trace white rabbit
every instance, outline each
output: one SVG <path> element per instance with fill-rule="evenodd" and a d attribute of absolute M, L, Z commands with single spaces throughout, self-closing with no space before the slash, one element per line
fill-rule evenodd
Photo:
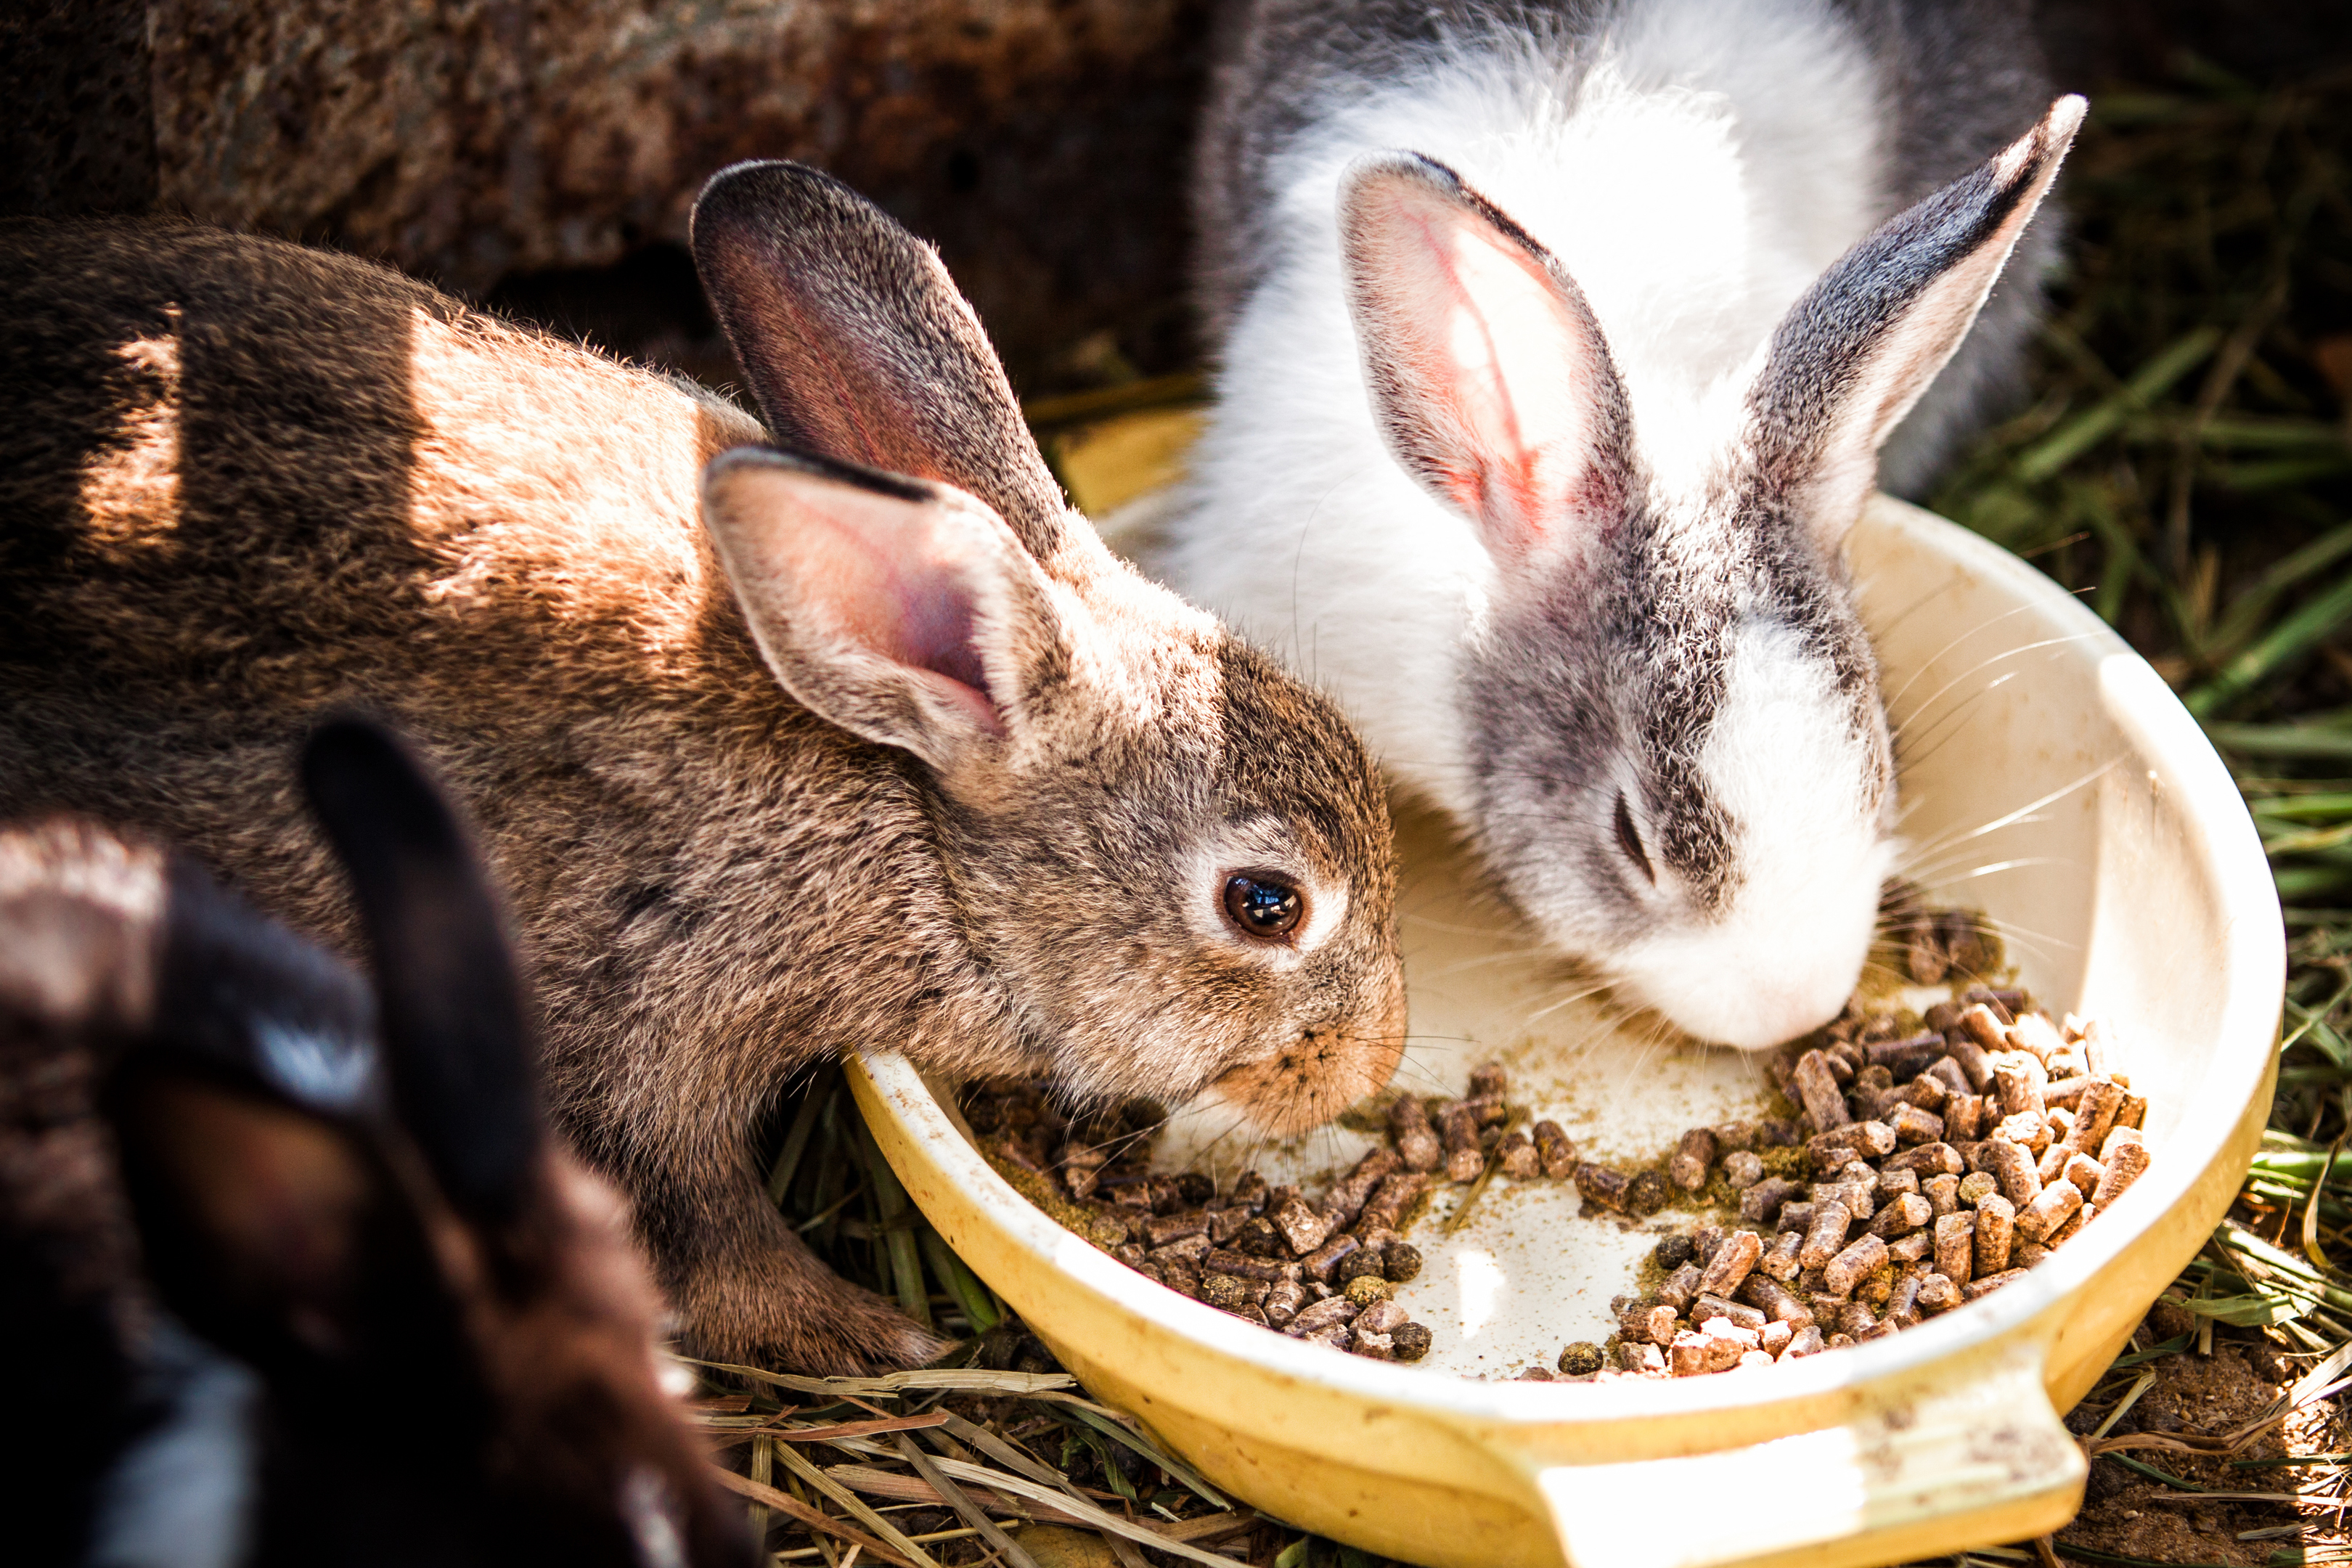
<path fill-rule="evenodd" d="M 1841 548 L 1890 449 L 1915 483 L 2014 367 L 2035 311 L 2048 226 L 1987 307 L 2081 120 L 2079 98 L 2047 104 L 2020 6 L 1780 0 L 1656 0 L 1608 5 L 1374 4 L 1338 13 L 1308 0 L 1259 0 L 1229 35 L 1215 80 L 1197 189 L 1205 315 L 1222 341 L 1217 406 L 1149 565 L 1334 690 L 1395 776 L 1458 821 L 1503 894 L 1555 948 L 1591 960 L 1628 994 L 1697 1037 L 1753 1048 L 1833 1017 L 1863 966 L 1891 852 L 1896 782 L 1874 657 L 1855 615 Z M 1973 345 L 1923 400 L 1975 322 Z"/>

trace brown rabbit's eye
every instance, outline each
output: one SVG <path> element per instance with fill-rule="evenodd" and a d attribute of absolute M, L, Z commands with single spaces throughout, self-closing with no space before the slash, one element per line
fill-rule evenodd
<path fill-rule="evenodd" d="M 1278 940 L 1290 935 L 1299 924 L 1306 904 L 1299 891 L 1291 884 L 1262 873 L 1239 873 L 1230 877 L 1223 887 L 1223 906 L 1230 922 L 1244 934 L 1263 940 Z"/>

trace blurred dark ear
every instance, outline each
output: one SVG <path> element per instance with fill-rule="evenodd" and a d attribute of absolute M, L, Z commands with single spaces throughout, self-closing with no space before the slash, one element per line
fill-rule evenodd
<path fill-rule="evenodd" d="M 986 334 L 932 250 L 847 186 L 811 168 L 782 161 L 740 163 L 714 176 L 698 197 L 692 217 L 692 246 L 704 286 L 778 443 L 832 460 L 955 485 L 994 509 L 1033 556 L 1048 559 L 1064 540 L 1066 510 L 1061 490 L 1042 458 Z"/>
<path fill-rule="evenodd" d="M 371 1350 L 370 1323 L 394 1322 L 420 1334 L 441 1315 L 431 1259 L 418 1220 L 377 1152 L 349 1126 L 219 1079 L 173 1070 L 149 1056 L 128 1065 L 109 1100 L 148 1272 L 163 1301 L 197 1332 L 270 1374 L 356 1362 Z"/>
<path fill-rule="evenodd" d="M 512 1218 L 530 1192 L 543 1138 L 536 1090 L 533 1042 L 518 974 L 497 900 L 462 826 L 421 768 L 386 731 L 365 720 L 341 717 L 320 725 L 304 748 L 301 771 L 311 805 L 349 875 L 372 952 L 385 1066 L 396 1113 L 450 1203 L 472 1217 L 496 1222 Z"/>

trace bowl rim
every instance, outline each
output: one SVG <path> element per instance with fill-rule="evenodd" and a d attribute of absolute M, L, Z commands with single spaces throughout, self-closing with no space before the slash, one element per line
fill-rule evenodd
<path fill-rule="evenodd" d="M 1905 534 L 1953 565 L 1993 579 L 2072 631 L 2063 640 L 2088 677 L 2109 686 L 2109 710 L 2130 717 L 2149 773 L 2179 795 L 2197 855 L 2220 894 L 2228 935 L 2220 961 L 2229 978 L 2214 1042 L 2262 1040 L 2208 1065 L 2208 1092 L 2188 1108 L 2178 1136 L 2200 1157 L 2157 1163 L 2111 1210 L 2131 1223 L 2090 1227 L 2018 1281 L 1974 1303 L 1898 1334 L 1769 1368 L 1771 1375 L 1569 1382 L 1487 1382 L 1361 1357 L 1284 1336 L 1193 1300 L 1132 1270 L 1055 1223 L 1019 1194 L 960 1132 L 912 1062 L 893 1050 L 863 1051 L 859 1059 L 883 1100 L 898 1105 L 947 1176 L 1031 1253 L 1077 1285 L 1200 1348 L 1277 1377 L 1309 1383 L 1374 1402 L 1470 1422 L 1507 1426 L 1646 1421 L 1813 1402 L 1864 1384 L 1919 1375 L 1936 1363 L 1991 1346 L 2079 1291 L 2184 1198 L 2226 1145 L 2271 1068 L 2285 970 L 2284 923 L 2267 859 L 2234 782 L 2200 728 L 2153 669 L 2102 619 L 2057 584 L 1996 543 L 1925 510 L 1879 496 L 1869 522 Z"/>

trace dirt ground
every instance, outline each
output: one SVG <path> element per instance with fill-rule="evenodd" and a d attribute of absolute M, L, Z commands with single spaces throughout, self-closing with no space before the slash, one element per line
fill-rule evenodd
<path fill-rule="evenodd" d="M 2094 1460 L 2080 1516 L 2054 1539 L 2062 1558 L 2073 1548 L 2145 1563 L 2221 1564 L 2243 1568 L 2335 1554 L 2347 1539 L 2341 1526 L 2342 1472 L 2333 1465 L 2283 1467 L 2263 1461 L 2343 1451 L 2343 1427 L 2333 1402 L 2328 1400 L 2254 1437 L 2231 1457 L 2154 1448 L 2104 1454 Z M 2290 1352 L 2283 1340 L 2263 1331 L 2217 1328 L 2210 1358 L 2191 1349 L 2114 1375 L 2069 1417 L 2069 1426 L 2087 1437 L 2147 1373 L 2148 1386 L 2105 1435 L 2222 1436 L 2263 1416 L 2315 1357 Z M 2153 1345 L 2188 1327 L 2186 1315 L 2160 1305 L 2137 1342 Z M 2166 1483 L 2124 1462 L 2125 1458 L 2179 1479 L 2195 1491 Z"/>

